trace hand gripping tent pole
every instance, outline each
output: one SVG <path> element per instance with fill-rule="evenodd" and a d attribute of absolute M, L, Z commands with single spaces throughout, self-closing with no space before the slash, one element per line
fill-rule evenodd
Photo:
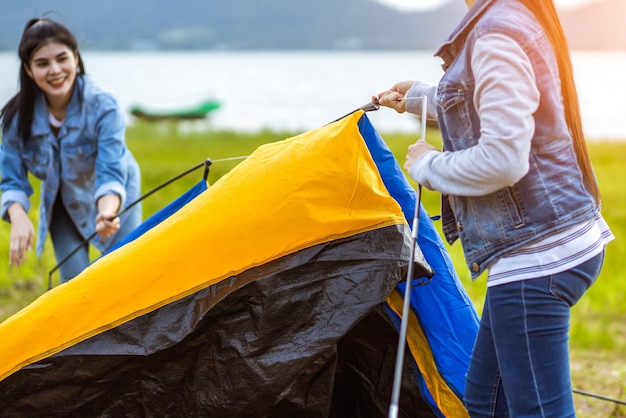
<path fill-rule="evenodd" d="M 409 258 L 405 288 L 404 292 L 402 316 L 398 343 L 392 392 L 392 398 L 390 403 L 388 417 L 393 418 L 398 418 L 399 399 L 401 384 L 404 355 L 407 333 L 410 303 L 411 284 L 413 276 L 414 262 L 417 244 L 419 217 L 421 202 L 421 192 L 422 186 L 418 184 L 412 225 L 410 258 Z M 426 127 L 427 96 L 421 96 L 414 99 L 422 98 L 421 133 L 421 137 L 417 141 L 425 141 Z"/>

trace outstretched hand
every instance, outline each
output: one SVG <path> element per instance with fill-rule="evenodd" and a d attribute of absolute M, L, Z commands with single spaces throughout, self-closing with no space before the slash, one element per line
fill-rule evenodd
<path fill-rule="evenodd" d="M 34 228 L 26 213 L 22 211 L 21 213 L 12 215 L 11 220 L 11 225 L 9 255 L 9 264 L 12 266 L 18 266 L 24 262 L 26 252 L 31 249 L 34 237 Z"/>

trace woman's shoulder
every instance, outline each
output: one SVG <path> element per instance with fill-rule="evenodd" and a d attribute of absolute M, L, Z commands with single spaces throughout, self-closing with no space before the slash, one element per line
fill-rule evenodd
<path fill-rule="evenodd" d="M 100 82 L 87 75 L 80 75 L 77 79 L 77 83 L 79 83 L 80 88 L 82 91 L 82 96 L 86 99 L 90 98 L 109 99 L 115 99 L 115 96 L 111 89 L 104 85 Z"/>
<path fill-rule="evenodd" d="M 2 136 L 5 141 L 16 136 L 17 132 L 17 126 L 18 122 L 17 111 L 9 115 L 5 112 L 0 120 Z"/>
<path fill-rule="evenodd" d="M 476 35 L 479 37 L 491 34 L 500 34 L 508 36 L 525 48 L 532 47 L 536 42 L 537 37 L 545 37 L 544 33 L 542 28 L 533 15 L 521 2 L 517 1 L 506 0 L 494 3 L 477 22 L 475 27 Z"/>
<path fill-rule="evenodd" d="M 539 30 L 540 26 L 529 9 L 520 2 L 512 0 L 494 2 L 493 4 L 478 21 L 477 25 L 484 30 L 507 31 L 517 32 L 530 29 Z"/>

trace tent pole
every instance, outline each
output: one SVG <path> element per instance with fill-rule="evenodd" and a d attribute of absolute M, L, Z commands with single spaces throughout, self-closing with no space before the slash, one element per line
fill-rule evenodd
<path fill-rule="evenodd" d="M 395 367 L 391 404 L 390 402 L 388 418 L 397 418 L 399 407 L 399 399 L 405 348 L 409 316 L 410 300 L 410 296 L 417 243 L 422 186 L 418 182 L 415 206 L 412 225 L 410 257 L 407 272 L 406 282 L 403 301 L 403 307 Z M 425 141 L 427 113 L 427 96 L 419 96 L 406 99 L 418 99 L 422 101 L 421 128 L 421 136 L 418 141 Z"/>
<path fill-rule="evenodd" d="M 398 342 L 398 346 L 395 367 L 392 394 L 392 399 L 390 404 L 388 418 L 397 418 L 399 406 L 399 399 L 404 358 L 405 345 L 407 333 L 409 315 L 410 301 L 411 283 L 413 275 L 415 255 L 416 251 L 421 200 L 421 185 L 418 184 L 416 201 L 411 236 L 411 248 L 404 293 L 402 317 Z"/>

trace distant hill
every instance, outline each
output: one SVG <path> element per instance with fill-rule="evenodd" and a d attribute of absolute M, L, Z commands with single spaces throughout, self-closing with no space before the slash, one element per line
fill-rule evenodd
<path fill-rule="evenodd" d="M 16 49 L 25 22 L 30 18 L 52 11 L 49 16 L 69 26 L 79 38 L 84 49 L 108 50 L 130 50 L 145 49 L 168 50 L 271 50 L 430 49 L 448 35 L 465 11 L 464 3 L 455 1 L 438 10 L 424 14 L 404 13 L 371 0 L 105 0 L 0 0 L 4 5 L 0 14 L 0 49 Z"/>
<path fill-rule="evenodd" d="M 15 50 L 24 25 L 29 18 L 46 14 L 70 27 L 78 37 L 83 49 L 96 50 L 434 50 L 448 35 L 466 11 L 465 4 L 460 0 L 452 0 L 438 9 L 424 13 L 404 13 L 371 0 L 101 0 L 0 0 L 0 50 Z M 623 23 L 618 20 L 626 15 L 624 0 L 606 0 L 596 6 L 563 13 L 562 17 L 573 49 L 626 49 Z M 593 30 L 590 22 L 602 22 L 601 27 Z"/>

